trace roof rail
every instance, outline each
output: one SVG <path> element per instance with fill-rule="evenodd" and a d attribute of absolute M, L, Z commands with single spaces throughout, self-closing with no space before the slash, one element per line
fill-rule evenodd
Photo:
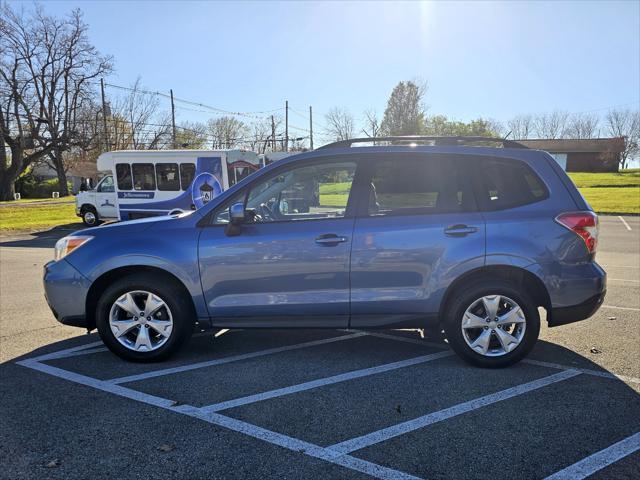
<path fill-rule="evenodd" d="M 339 141 L 328 144 L 317 149 L 342 148 L 350 147 L 355 143 L 388 142 L 401 143 L 433 142 L 434 145 L 461 145 L 478 142 L 497 143 L 501 144 L 505 148 L 518 148 L 525 149 L 529 148 L 517 141 L 500 138 L 477 136 L 426 136 L 417 135 L 413 136 L 393 136 L 377 137 L 357 138 Z"/>

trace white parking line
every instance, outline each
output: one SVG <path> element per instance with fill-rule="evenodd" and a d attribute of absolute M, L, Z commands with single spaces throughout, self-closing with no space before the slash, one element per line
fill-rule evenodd
<path fill-rule="evenodd" d="M 104 352 L 108 351 L 108 347 L 101 347 L 74 352 L 66 353 L 64 355 L 54 358 L 57 359 L 69 358 L 71 357 L 87 355 Z M 103 342 L 97 342 L 101 344 Z"/>
<path fill-rule="evenodd" d="M 80 355 L 94 352 L 88 350 L 104 344 L 100 341 L 97 341 L 86 344 L 58 351 L 51 353 L 38 356 L 28 359 L 30 360 L 39 361 L 43 361 L 55 359 L 64 358 L 70 356 Z"/>
<path fill-rule="evenodd" d="M 264 350 L 207 361 L 153 371 L 146 372 L 141 374 L 133 375 L 111 379 L 105 382 L 112 384 L 122 384 L 167 375 L 208 367 L 239 361 L 277 353 L 332 343 L 339 341 L 349 340 L 367 335 L 361 331 L 353 334 L 296 344 Z"/>
<path fill-rule="evenodd" d="M 21 365 L 62 379 L 176 413 L 186 415 L 315 458 L 319 459 L 381 479 L 418 479 L 415 476 L 354 457 L 349 453 L 441 421 L 574 377 L 583 373 L 602 376 L 610 376 L 606 372 L 572 369 L 481 397 L 402 423 L 328 447 L 323 447 L 211 411 L 211 407 L 198 408 L 187 405 L 178 405 L 172 400 L 148 394 L 115 384 L 111 381 L 104 381 L 42 363 L 38 360 L 44 360 L 93 353 L 92 349 L 102 342 L 96 342 L 16 362 Z M 555 480 L 561 479 L 574 480 L 582 479 L 640 449 L 640 433 L 637 433 L 560 471 L 548 478 Z M 450 351 L 442 352 L 351 372 L 235 400 L 226 403 L 246 404 L 248 398 L 274 398 L 274 392 L 285 394 L 373 374 L 452 355 Z M 354 334 L 257 352 L 250 355 L 271 353 L 357 337 L 366 334 L 359 332 Z M 553 368 L 565 368 L 561 365 L 524 359 L 525 362 Z M 408 342 L 412 339 L 387 335 L 391 339 Z M 240 355 L 232 358 L 237 359 L 244 356 Z"/>
<path fill-rule="evenodd" d="M 421 339 L 399 336 L 372 331 L 367 331 L 366 334 L 372 336 L 404 342 L 409 343 L 441 349 L 449 347 L 446 343 L 440 343 L 425 341 Z"/>
<path fill-rule="evenodd" d="M 630 311 L 640 311 L 640 308 L 628 307 L 621 307 L 619 306 L 607 305 L 606 304 L 601 306 L 604 308 L 607 308 L 623 310 Z"/>
<path fill-rule="evenodd" d="M 481 397 L 435 412 L 398 424 L 352 439 L 334 445 L 327 448 L 338 453 L 347 454 L 390 439 L 456 416 L 493 404 L 497 402 L 509 399 L 546 386 L 563 381 L 581 374 L 581 372 L 574 370 L 567 370 L 562 372 Z"/>
<path fill-rule="evenodd" d="M 130 399 L 163 408 L 168 408 L 174 405 L 173 401 L 117 385 L 110 384 L 100 380 L 39 362 L 33 359 L 27 359 L 16 363 L 23 366 L 60 378 Z"/>
<path fill-rule="evenodd" d="M 367 474 L 380 479 L 416 479 L 420 478 L 405 473 L 347 455 L 337 455 L 332 451 L 314 444 L 304 441 L 239 420 L 214 413 L 205 414 L 198 409 L 185 407 L 177 407 L 180 412 L 208 422 L 267 442 L 291 450 L 295 451 Z"/>
<path fill-rule="evenodd" d="M 617 379 L 629 383 L 633 383 L 640 384 L 640 378 L 631 377 L 623 375 L 619 375 L 608 372 L 606 372 L 590 369 L 586 369 L 542 361 L 530 359 L 523 359 L 522 362 L 534 365 L 556 369 L 563 370 L 568 370 L 573 369 L 587 375 L 596 376 L 609 379 Z"/>
<path fill-rule="evenodd" d="M 260 427 L 215 413 L 205 415 L 199 409 L 184 405 L 178 406 L 171 400 L 155 396 L 51 366 L 40 363 L 33 359 L 15 362 L 26 367 L 79 384 L 143 403 L 202 420 L 207 422 L 305 455 L 316 458 L 360 472 L 382 480 L 419 480 L 419 478 L 397 470 L 392 469 L 347 455 L 337 455 L 326 448 L 275 432 L 270 431 Z"/>
<path fill-rule="evenodd" d="M 452 351 L 446 351 L 377 366 L 349 372 L 319 379 L 287 387 L 235 399 L 199 408 L 206 413 L 212 413 L 269 399 L 283 396 L 308 390 L 351 380 L 428 362 L 453 355 Z"/>
<path fill-rule="evenodd" d="M 632 230 L 628 223 L 625 220 L 622 216 L 617 216 L 624 225 L 628 231 L 630 231 Z"/>
<path fill-rule="evenodd" d="M 607 466 L 631 454 L 640 449 L 640 432 L 637 433 L 598 452 L 566 468 L 547 477 L 545 480 L 581 480 L 589 476 Z"/>
<path fill-rule="evenodd" d="M 609 379 L 617 379 L 626 382 L 640 384 L 640 378 L 631 377 L 623 375 L 619 375 L 612 373 L 589 369 L 584 369 L 566 365 L 541 361 L 525 358 L 520 362 L 540 366 L 562 370 L 577 370 L 582 373 L 587 375 L 596 376 Z M 418 339 L 413 339 L 405 337 L 400 337 L 393 335 L 369 332 L 368 334 L 399 341 L 442 348 L 448 348 L 447 344 L 439 344 L 424 342 Z"/>
<path fill-rule="evenodd" d="M 640 280 L 627 279 L 611 278 L 607 278 L 607 281 L 615 281 L 629 283 L 640 283 Z"/>

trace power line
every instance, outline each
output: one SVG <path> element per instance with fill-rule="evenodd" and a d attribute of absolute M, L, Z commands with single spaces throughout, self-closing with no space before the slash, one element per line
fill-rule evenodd
<path fill-rule="evenodd" d="M 263 117 L 259 117 L 260 114 L 269 114 L 274 112 L 283 110 L 283 108 L 277 108 L 263 111 L 241 112 L 227 110 L 212 106 L 199 102 L 173 97 L 174 101 L 206 109 L 228 115 L 262 119 Z M 105 83 L 105 86 L 122 90 L 149 95 L 160 96 L 171 100 L 171 95 L 156 91 L 152 91 L 141 89 L 136 89 L 108 83 Z"/>

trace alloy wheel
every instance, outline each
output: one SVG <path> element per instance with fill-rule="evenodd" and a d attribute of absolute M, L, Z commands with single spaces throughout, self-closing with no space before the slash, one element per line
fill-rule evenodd
<path fill-rule="evenodd" d="M 523 310 L 514 300 L 502 295 L 488 295 L 475 300 L 466 310 L 463 316 L 461 326 L 464 340 L 473 351 L 487 357 L 496 357 L 505 355 L 517 348 L 523 340 L 526 329 L 526 318 Z"/>
<path fill-rule="evenodd" d="M 128 349 L 138 352 L 148 352 L 156 350 L 164 345 L 170 337 L 173 330 L 173 319 L 171 311 L 165 301 L 157 295 L 147 291 L 136 290 L 123 293 L 112 305 L 109 315 L 109 326 L 116 340 Z"/>

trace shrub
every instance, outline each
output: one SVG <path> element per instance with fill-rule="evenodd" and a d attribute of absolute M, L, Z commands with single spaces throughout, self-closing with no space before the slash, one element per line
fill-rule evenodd
<path fill-rule="evenodd" d="M 42 180 L 28 172 L 19 177 L 16 182 L 16 191 L 20 193 L 22 198 L 51 198 L 54 191 L 60 191 L 58 179 L 54 179 Z M 71 182 L 67 182 L 69 191 L 73 190 Z"/>

